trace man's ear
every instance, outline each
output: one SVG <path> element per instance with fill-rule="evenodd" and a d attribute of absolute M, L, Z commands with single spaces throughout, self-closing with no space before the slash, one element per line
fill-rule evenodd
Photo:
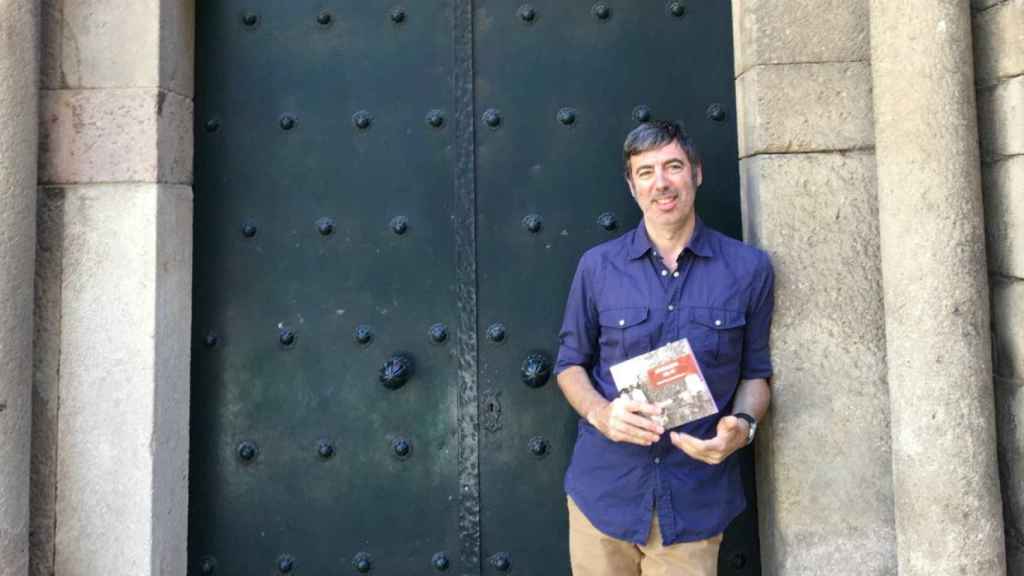
<path fill-rule="evenodd" d="M 694 172 L 694 181 L 695 187 L 700 187 L 702 183 L 703 174 L 702 173 L 702 164 L 696 164 Z"/>
<path fill-rule="evenodd" d="M 632 182 L 630 177 L 627 175 L 624 176 L 631 195 L 635 200 L 636 197 L 635 190 Z"/>

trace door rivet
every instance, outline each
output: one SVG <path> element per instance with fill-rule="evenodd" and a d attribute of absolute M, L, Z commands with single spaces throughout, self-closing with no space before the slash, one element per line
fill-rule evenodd
<path fill-rule="evenodd" d="M 217 335 L 214 331 L 210 330 L 205 336 L 204 341 L 205 346 L 209 348 L 213 348 L 217 346 L 219 339 Z"/>
<path fill-rule="evenodd" d="M 408 229 L 408 219 L 403 216 L 396 216 L 391 220 L 390 225 L 392 230 L 395 234 L 402 235 L 406 233 Z"/>
<path fill-rule="evenodd" d="M 286 328 L 280 331 L 279 336 L 279 340 L 282 345 L 287 348 L 292 347 L 295 343 L 296 339 L 296 335 L 294 331 L 290 329 Z"/>
<path fill-rule="evenodd" d="M 353 114 L 352 119 L 354 126 L 361 130 L 365 130 L 369 128 L 372 122 L 372 117 L 366 110 L 360 110 Z"/>
<path fill-rule="evenodd" d="M 409 457 L 412 451 L 411 443 L 406 438 L 397 438 L 392 443 L 392 448 L 395 455 L 400 459 L 404 459 Z"/>
<path fill-rule="evenodd" d="M 616 229 L 618 225 L 616 215 L 612 212 L 604 212 L 598 216 L 597 223 L 606 230 L 611 231 Z"/>
<path fill-rule="evenodd" d="M 544 385 L 550 376 L 550 363 L 545 355 L 538 353 L 534 353 L 529 355 L 523 362 L 521 366 L 521 379 L 529 388 L 538 388 Z"/>
<path fill-rule="evenodd" d="M 440 571 L 444 571 L 448 569 L 450 564 L 447 555 L 443 552 L 439 552 L 434 554 L 432 558 L 431 563 L 435 570 Z"/>
<path fill-rule="evenodd" d="M 504 572 L 509 570 L 511 566 L 511 561 L 509 555 L 503 552 L 499 552 L 491 558 L 490 562 L 493 567 L 499 571 Z"/>
<path fill-rule="evenodd" d="M 605 4 L 600 2 L 595 4 L 592 9 L 592 12 L 598 19 L 605 20 L 609 18 L 611 14 L 611 9 Z"/>
<path fill-rule="evenodd" d="M 406 17 L 406 13 L 403 8 L 397 7 L 390 11 L 390 18 L 392 22 L 396 24 L 400 24 L 405 21 Z"/>
<path fill-rule="evenodd" d="M 294 128 L 296 124 L 296 119 L 290 115 L 286 114 L 281 116 L 280 121 L 280 125 L 283 130 L 290 130 Z"/>
<path fill-rule="evenodd" d="M 488 109 L 483 114 L 482 118 L 486 125 L 492 128 L 496 128 L 499 127 L 502 121 L 501 115 L 499 110 L 494 109 Z"/>
<path fill-rule="evenodd" d="M 522 224 L 530 233 L 536 233 L 540 231 L 542 227 L 542 217 L 537 214 L 529 214 L 522 219 Z"/>
<path fill-rule="evenodd" d="M 519 8 L 518 13 L 519 17 L 526 23 L 531 23 L 535 20 L 536 16 L 536 11 L 532 6 L 528 4 L 524 4 Z"/>
<path fill-rule="evenodd" d="M 498 322 L 493 324 L 488 327 L 486 334 L 489 340 L 498 343 L 504 341 L 506 334 L 506 326 L 502 323 Z"/>
<path fill-rule="evenodd" d="M 328 459 L 334 455 L 335 451 L 333 444 L 327 439 L 320 439 L 318 442 L 317 452 L 320 457 L 325 460 Z"/>
<path fill-rule="evenodd" d="M 218 131 L 221 124 L 219 119 L 215 118 L 211 118 L 206 122 L 205 127 L 206 132 L 210 133 L 214 133 Z"/>
<path fill-rule="evenodd" d="M 528 443 L 528 447 L 531 453 L 538 458 L 542 458 L 548 454 L 549 450 L 549 444 L 547 440 L 540 436 L 537 436 L 530 439 Z"/>
<path fill-rule="evenodd" d="M 644 105 L 639 105 L 634 108 L 633 113 L 633 118 L 638 122 L 642 123 L 650 121 L 651 117 L 651 113 L 650 108 Z"/>
<path fill-rule="evenodd" d="M 431 126 L 436 128 L 440 128 L 444 123 L 444 116 L 442 111 L 438 109 L 433 109 L 428 112 L 426 118 L 426 122 Z"/>
<path fill-rule="evenodd" d="M 332 234 L 335 228 L 335 223 L 333 219 L 326 217 L 324 217 L 317 220 L 316 225 L 318 231 L 321 235 L 326 236 Z"/>
<path fill-rule="evenodd" d="M 359 552 L 354 557 L 352 563 L 354 568 L 360 573 L 368 573 L 372 568 L 372 558 L 370 554 L 363 552 Z"/>
<path fill-rule="evenodd" d="M 242 17 L 242 21 L 245 26 L 249 28 L 253 28 L 258 24 L 259 20 L 258 14 L 250 13 L 245 13 Z"/>
<path fill-rule="evenodd" d="M 258 454 L 258 448 L 252 441 L 243 441 L 238 445 L 237 450 L 238 456 L 244 461 L 248 462 L 253 460 Z"/>
<path fill-rule="evenodd" d="M 684 16 L 686 13 L 686 9 L 685 5 L 681 2 L 677 1 L 672 1 L 667 4 L 667 11 L 673 16 L 678 18 Z"/>
<path fill-rule="evenodd" d="M 199 562 L 199 570 L 201 574 L 206 575 L 211 575 L 215 573 L 216 567 L 216 560 L 211 556 L 206 556 L 201 558 Z"/>
<path fill-rule="evenodd" d="M 442 323 L 435 323 L 429 329 L 429 335 L 432 341 L 436 343 L 442 343 L 446 341 L 448 336 L 448 331 L 446 325 Z"/>
<path fill-rule="evenodd" d="M 280 573 L 290 573 L 294 566 L 294 559 L 290 555 L 284 554 L 278 558 L 277 563 L 277 568 Z"/>
<path fill-rule="evenodd" d="M 251 222 L 247 222 L 242 225 L 241 230 L 244 237 L 249 238 L 253 238 L 257 232 L 257 228 L 255 224 Z"/>
<path fill-rule="evenodd" d="M 325 27 L 330 25 L 333 20 L 332 14 L 328 11 L 323 11 L 318 15 L 317 20 L 318 24 Z"/>
<path fill-rule="evenodd" d="M 737 553 L 732 557 L 731 562 L 732 566 L 735 570 L 739 570 L 745 567 L 746 563 L 746 556 L 742 553 Z"/>
<path fill-rule="evenodd" d="M 574 124 L 576 117 L 576 111 L 572 108 L 565 107 L 559 110 L 557 116 L 557 120 L 564 125 L 568 126 Z"/>
<path fill-rule="evenodd" d="M 358 325 L 354 332 L 354 339 L 359 343 L 364 345 L 370 343 L 373 338 L 373 333 L 371 328 L 366 325 Z"/>
<path fill-rule="evenodd" d="M 713 103 L 707 107 L 706 112 L 707 117 L 713 121 L 717 122 L 721 122 L 725 120 L 726 114 L 723 108 L 719 103 Z"/>
<path fill-rule="evenodd" d="M 386 388 L 394 390 L 400 388 L 411 378 L 414 368 L 414 364 L 412 358 L 405 354 L 400 353 L 392 356 L 381 366 L 379 373 L 379 380 Z"/>

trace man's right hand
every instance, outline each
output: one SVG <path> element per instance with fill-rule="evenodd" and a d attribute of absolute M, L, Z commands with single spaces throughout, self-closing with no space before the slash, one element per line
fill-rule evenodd
<path fill-rule="evenodd" d="M 595 409 L 587 415 L 587 421 L 609 439 L 615 442 L 626 442 L 644 446 L 649 446 L 657 441 L 664 432 L 664 428 L 648 417 L 660 415 L 661 411 L 659 407 L 649 403 L 635 401 L 625 396 L 620 396 L 611 402 Z"/>

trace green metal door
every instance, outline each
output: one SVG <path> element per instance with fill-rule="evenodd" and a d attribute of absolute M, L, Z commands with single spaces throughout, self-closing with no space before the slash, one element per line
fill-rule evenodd
<path fill-rule="evenodd" d="M 448 0 L 399 3 L 333 0 L 222 0 L 197 3 L 196 205 L 189 553 L 190 574 L 568 574 L 565 498 L 560 484 L 575 437 L 575 419 L 550 375 L 564 300 L 577 259 L 585 249 L 634 227 L 640 216 L 622 181 L 621 141 L 639 119 L 681 119 L 704 150 L 706 173 L 697 208 L 709 224 L 738 236 L 739 212 L 729 2 L 721 2 Z M 759 574 L 754 509 L 733 523 L 722 549 L 721 574 Z M 748 453 L 748 498 L 753 499 Z"/>

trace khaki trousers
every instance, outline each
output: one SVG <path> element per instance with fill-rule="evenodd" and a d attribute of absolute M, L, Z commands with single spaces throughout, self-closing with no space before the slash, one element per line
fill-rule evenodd
<path fill-rule="evenodd" d="M 679 543 L 663 547 L 657 515 L 653 515 L 652 525 L 647 543 L 643 545 L 637 545 L 605 535 L 593 526 L 572 500 L 568 497 L 570 556 L 573 576 L 716 576 L 718 555 L 722 534 L 700 541 Z"/>

